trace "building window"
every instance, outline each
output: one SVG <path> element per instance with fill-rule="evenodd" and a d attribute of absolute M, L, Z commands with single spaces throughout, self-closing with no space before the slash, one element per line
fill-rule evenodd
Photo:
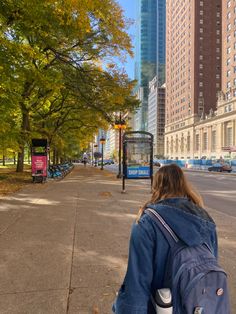
<path fill-rule="evenodd" d="M 200 147 L 200 138 L 199 134 L 196 134 L 195 143 L 195 150 L 198 151 L 199 151 Z"/>
<path fill-rule="evenodd" d="M 188 134 L 187 139 L 187 152 L 190 152 L 190 145 L 191 141 L 190 134 Z"/>
<path fill-rule="evenodd" d="M 228 31 L 231 30 L 231 26 L 230 22 L 227 26 L 227 29 Z"/>
<path fill-rule="evenodd" d="M 226 98 L 227 100 L 231 99 L 231 93 L 229 92 L 227 93 L 226 94 Z"/>
<path fill-rule="evenodd" d="M 173 155 L 173 138 L 171 138 L 171 142 L 170 147 L 171 155 Z"/>
<path fill-rule="evenodd" d="M 227 60 L 227 67 L 230 63 L 231 59 L 229 57 Z M 228 72 L 228 71 L 227 70 L 227 72 Z M 227 76 L 228 76 L 228 75 L 227 74 Z"/>
<path fill-rule="evenodd" d="M 227 43 L 230 41 L 231 37 L 231 35 L 228 35 L 227 38 Z"/>
<path fill-rule="evenodd" d="M 231 70 L 228 70 L 227 73 L 227 77 L 229 77 L 231 73 Z"/>
<path fill-rule="evenodd" d="M 231 82 L 229 82 L 231 81 L 227 82 L 227 88 L 228 90 L 231 86 Z"/>
<path fill-rule="evenodd" d="M 227 8 L 230 8 L 231 6 L 231 1 L 228 1 L 227 4 Z"/>
<path fill-rule="evenodd" d="M 178 145 L 179 147 L 178 142 L 178 136 L 176 136 L 175 143 L 175 152 L 178 153 Z"/>
<path fill-rule="evenodd" d="M 233 144 L 233 136 L 232 127 L 227 127 L 226 130 L 226 146 L 232 146 Z"/>
<path fill-rule="evenodd" d="M 181 141 L 181 152 L 184 152 L 184 138 L 182 134 Z"/>
<path fill-rule="evenodd" d="M 207 132 L 204 132 L 203 135 L 203 150 L 207 150 L 207 143 L 208 145 L 207 136 Z"/>
<path fill-rule="evenodd" d="M 227 15 L 227 19 L 230 19 L 231 15 L 231 12 L 228 12 Z"/>
<path fill-rule="evenodd" d="M 227 50 L 227 54 L 230 54 L 231 50 L 231 47 L 228 47 Z"/>
<path fill-rule="evenodd" d="M 212 151 L 215 151 L 216 149 L 216 130 L 213 130 L 212 133 Z"/>

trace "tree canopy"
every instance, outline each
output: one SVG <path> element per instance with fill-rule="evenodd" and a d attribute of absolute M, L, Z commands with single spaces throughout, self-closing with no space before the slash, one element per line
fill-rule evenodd
<path fill-rule="evenodd" d="M 139 103 L 132 94 L 134 83 L 129 80 L 127 76 L 114 62 L 114 56 L 122 59 L 127 54 L 132 54 L 131 42 L 126 30 L 128 23 L 123 16 L 123 12 L 115 0 L 5 0 L 0 3 L 0 109 L 4 114 L 0 118 L 3 122 L 1 133 L 10 136 L 12 144 L 18 152 L 18 171 L 23 171 L 24 149 L 25 145 L 30 143 L 31 138 L 37 136 L 47 137 L 52 147 L 68 150 L 72 143 L 78 143 L 82 141 L 89 141 L 98 128 L 104 128 L 113 121 L 114 111 L 135 110 Z"/>

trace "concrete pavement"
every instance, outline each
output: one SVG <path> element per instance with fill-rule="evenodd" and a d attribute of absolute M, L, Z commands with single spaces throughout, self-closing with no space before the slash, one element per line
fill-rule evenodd
<path fill-rule="evenodd" d="M 88 314 L 92 313 L 111 314 L 111 304 L 122 280 L 126 269 L 130 228 L 139 207 L 150 198 L 150 187 L 138 181 L 129 181 L 127 187 L 128 194 L 121 194 L 121 182 L 107 171 L 88 167 L 77 167 L 64 180 L 43 185 L 39 184 L 30 186 L 15 194 L 0 200 L 0 314 Z M 219 226 L 220 238 L 220 251 L 223 264 L 229 273 L 230 284 L 233 295 L 236 290 L 235 257 L 236 250 L 235 217 L 229 217 L 212 209 L 211 212 Z M 236 313 L 236 301 L 232 300 L 233 306 Z"/>

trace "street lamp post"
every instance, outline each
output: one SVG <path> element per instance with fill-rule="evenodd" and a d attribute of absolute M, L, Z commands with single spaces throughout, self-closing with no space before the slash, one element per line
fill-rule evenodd
<path fill-rule="evenodd" d="M 104 151 L 104 147 L 105 141 L 106 141 L 104 137 L 101 137 L 100 139 L 100 143 L 102 146 L 102 159 L 101 166 L 101 170 L 103 170 L 103 165 Z"/>
<path fill-rule="evenodd" d="M 121 144 L 122 140 L 122 129 L 126 129 L 126 124 L 124 119 L 122 119 L 121 114 L 121 112 L 119 118 L 119 119 L 115 121 L 115 129 L 118 129 L 119 131 L 119 162 L 117 178 L 121 178 L 122 177 L 121 168 L 121 148 L 122 142 Z"/>
<path fill-rule="evenodd" d="M 94 167 L 97 167 L 97 157 L 95 157 L 95 152 L 94 155 L 94 161 L 95 159 L 94 163 Z M 94 148 L 97 148 L 99 146 L 96 144 L 95 143 Z M 97 153 L 96 152 L 96 154 L 97 154 Z"/>

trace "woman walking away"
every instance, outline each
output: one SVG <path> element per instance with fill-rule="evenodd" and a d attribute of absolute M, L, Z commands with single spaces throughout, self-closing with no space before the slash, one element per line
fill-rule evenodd
<path fill-rule="evenodd" d="M 144 205 L 138 214 L 137 220 L 132 227 L 130 242 L 127 272 L 113 307 L 113 313 L 120 314 L 141 314 L 164 313 L 172 313 L 172 309 L 170 312 L 157 312 L 153 305 L 153 301 L 158 289 L 166 288 L 166 279 L 165 272 L 167 267 L 168 255 L 171 249 L 171 245 L 162 229 L 155 220 L 147 209 L 150 208 L 161 216 L 171 229 L 179 242 L 184 243 L 188 248 L 201 246 L 211 254 L 214 261 L 217 256 L 217 240 L 216 227 L 213 220 L 203 207 L 203 202 L 201 196 L 190 186 L 185 177 L 182 170 L 176 164 L 172 164 L 161 167 L 155 174 L 153 184 L 153 193 L 150 201 Z M 197 313 L 206 313 L 199 307 L 196 308 Z M 192 313 L 196 313 L 193 309 Z"/>

